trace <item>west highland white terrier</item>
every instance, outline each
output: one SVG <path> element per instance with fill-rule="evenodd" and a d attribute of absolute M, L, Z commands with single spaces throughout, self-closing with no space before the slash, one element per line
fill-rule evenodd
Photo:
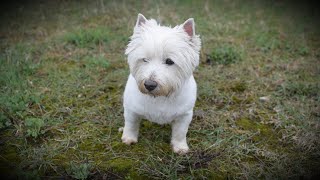
<path fill-rule="evenodd" d="M 181 154 L 187 153 L 189 149 L 186 138 L 187 131 L 193 115 L 193 109 L 195 104 L 197 91 L 197 86 L 193 76 L 193 72 L 199 63 L 199 53 L 201 46 L 201 41 L 198 35 L 195 35 L 195 24 L 193 18 L 187 19 L 184 23 L 173 28 L 159 25 L 154 19 L 147 20 L 142 14 L 139 14 L 134 30 L 133 34 L 125 52 L 128 57 L 128 61 L 130 72 L 124 93 L 124 103 L 123 101 L 125 123 L 122 136 L 122 142 L 129 145 L 138 141 L 139 126 L 141 119 L 146 119 L 159 124 L 171 123 L 172 127 L 172 135 L 171 144 L 174 152 Z"/>

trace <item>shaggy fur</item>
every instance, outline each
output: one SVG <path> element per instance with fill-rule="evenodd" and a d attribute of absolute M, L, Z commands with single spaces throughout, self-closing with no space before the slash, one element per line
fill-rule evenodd
<path fill-rule="evenodd" d="M 186 137 L 189 125 L 192 119 L 193 109 L 195 103 L 197 87 L 193 75 L 193 71 L 199 63 L 199 53 L 201 45 L 200 38 L 195 33 L 194 20 L 191 18 L 184 23 L 173 28 L 161 26 L 153 19 L 148 20 L 140 13 L 132 36 L 125 53 L 128 57 L 128 62 L 130 69 L 130 74 L 126 86 L 124 94 L 124 109 L 125 125 L 123 130 L 122 141 L 127 144 L 136 143 L 138 139 L 139 124 L 141 119 L 144 118 L 156 123 L 163 124 L 168 123 L 172 123 L 172 137 L 171 142 L 174 152 L 182 154 L 187 152 L 189 148 L 187 144 Z M 151 90 L 147 88 L 146 83 L 151 82 L 156 83 L 156 87 Z M 167 64 L 169 58 L 174 64 Z"/>

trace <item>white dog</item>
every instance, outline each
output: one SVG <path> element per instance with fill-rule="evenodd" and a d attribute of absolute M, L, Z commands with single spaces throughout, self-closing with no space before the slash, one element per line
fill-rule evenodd
<path fill-rule="evenodd" d="M 193 71 L 199 63 L 199 54 L 201 43 L 199 36 L 195 34 L 194 20 L 190 18 L 182 24 L 173 28 L 161 26 L 153 19 L 148 20 L 141 14 L 139 14 L 131 40 L 125 52 L 128 57 L 128 61 L 130 73 L 124 93 L 124 111 L 125 125 L 123 129 L 122 142 L 128 144 L 137 143 L 138 137 L 140 120 L 144 118 L 156 123 L 163 124 L 168 123 L 172 123 L 172 136 L 171 143 L 174 152 L 181 154 L 187 153 L 189 149 L 187 144 L 186 137 L 189 125 L 192 119 L 194 104 L 195 106 L 197 86 L 193 76 Z"/>

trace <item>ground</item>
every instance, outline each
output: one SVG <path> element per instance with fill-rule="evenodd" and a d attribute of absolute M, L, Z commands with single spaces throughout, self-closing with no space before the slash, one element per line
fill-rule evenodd
<path fill-rule="evenodd" d="M 320 31 L 319 12 L 316 5 L 287 1 L 129 1 L 22 1 L 1 6 L 0 51 L 0 137 L 0 175 L 7 178 L 36 179 L 58 178 L 93 179 L 234 179 L 274 179 L 301 178 L 306 179 L 316 177 L 320 166 L 320 104 L 320 67 L 319 63 L 320 51 Z M 170 125 L 162 126 L 145 121 L 142 121 L 139 142 L 131 147 L 121 143 L 121 133 L 117 130 L 124 125 L 123 114 L 122 95 L 129 72 L 124 52 L 139 12 L 149 18 L 153 17 L 165 25 L 174 25 L 182 23 L 192 16 L 196 23 L 196 31 L 202 38 L 201 62 L 194 74 L 198 85 L 198 94 L 193 121 L 187 134 L 191 152 L 181 157 L 173 153 L 170 146 Z"/>

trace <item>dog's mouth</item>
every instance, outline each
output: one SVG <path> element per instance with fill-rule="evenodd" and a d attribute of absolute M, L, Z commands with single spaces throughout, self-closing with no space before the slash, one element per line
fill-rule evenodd
<path fill-rule="evenodd" d="M 163 96 L 168 97 L 172 94 L 172 90 L 168 88 L 163 88 L 165 87 L 160 84 L 156 84 L 158 85 L 155 87 L 148 87 L 145 82 L 146 81 L 142 81 L 142 82 L 138 84 L 139 90 L 141 93 L 152 96 L 152 97 L 156 97 Z"/>

